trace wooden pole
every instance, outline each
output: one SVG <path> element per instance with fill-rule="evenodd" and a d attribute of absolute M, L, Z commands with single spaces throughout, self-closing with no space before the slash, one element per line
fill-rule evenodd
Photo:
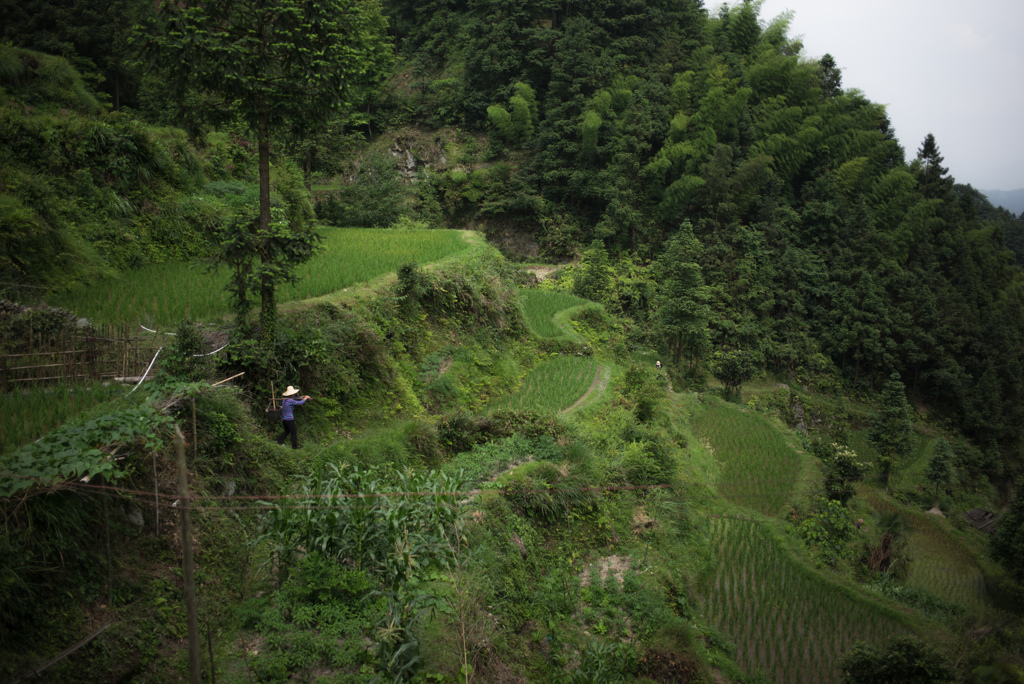
<path fill-rule="evenodd" d="M 201 654 L 194 579 L 189 496 L 187 478 L 184 437 L 179 426 L 175 425 L 175 443 L 177 458 L 178 492 L 181 509 L 184 587 L 187 617 L 190 680 L 191 684 L 202 684 Z"/>
<path fill-rule="evenodd" d="M 232 379 L 239 377 L 245 374 L 246 373 L 242 372 L 239 373 L 222 380 L 212 384 L 211 386 L 217 386 Z"/>
<path fill-rule="evenodd" d="M 109 520 L 108 505 L 108 498 L 104 493 L 103 498 L 103 512 L 105 532 L 106 548 L 107 594 L 107 603 L 108 609 L 113 610 L 112 585 L 112 567 Z"/>
<path fill-rule="evenodd" d="M 158 537 L 159 535 L 159 513 L 160 509 L 159 490 L 159 486 L 157 466 L 156 455 L 155 449 L 152 454 L 154 481 L 154 492 L 155 514 L 155 532 Z"/>
<path fill-rule="evenodd" d="M 212 640 L 209 620 L 208 616 L 206 620 L 207 636 L 207 643 L 210 661 L 210 667 L 211 683 L 216 684 L 214 655 L 212 645 Z"/>

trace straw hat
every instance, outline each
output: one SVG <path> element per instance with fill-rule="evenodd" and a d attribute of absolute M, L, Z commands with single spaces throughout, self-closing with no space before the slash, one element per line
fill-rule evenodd
<path fill-rule="evenodd" d="M 300 391 L 298 389 L 291 386 L 288 386 L 286 390 L 282 394 L 283 397 L 288 397 L 296 394 Z"/>

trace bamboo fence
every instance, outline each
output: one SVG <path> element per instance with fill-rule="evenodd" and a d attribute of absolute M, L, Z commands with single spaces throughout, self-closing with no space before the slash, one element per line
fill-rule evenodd
<path fill-rule="evenodd" d="M 159 336 L 123 324 L 86 329 L 65 329 L 58 332 L 30 334 L 28 339 L 19 339 L 18 346 L 9 351 L 9 345 L 0 344 L 0 392 L 6 393 L 21 387 L 92 381 L 127 380 L 141 376 L 161 345 Z"/>

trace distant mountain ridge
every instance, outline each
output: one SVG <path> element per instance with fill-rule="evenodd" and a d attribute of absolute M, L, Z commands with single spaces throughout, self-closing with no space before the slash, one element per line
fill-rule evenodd
<path fill-rule="evenodd" d="M 1024 188 L 1008 191 L 998 190 L 978 190 L 984 194 L 993 205 L 1002 207 L 1018 215 L 1024 213 Z"/>

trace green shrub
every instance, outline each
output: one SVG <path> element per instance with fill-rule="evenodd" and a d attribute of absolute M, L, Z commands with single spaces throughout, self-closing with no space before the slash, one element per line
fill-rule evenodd
<path fill-rule="evenodd" d="M 315 206 L 316 216 L 322 221 L 336 226 L 377 227 L 386 227 L 398 220 L 406 210 L 405 206 L 409 193 L 397 171 L 394 159 L 385 152 L 375 152 L 368 155 L 356 169 L 350 182 L 335 193 L 329 193 L 318 200 Z"/>
<path fill-rule="evenodd" d="M 165 352 L 161 369 L 165 373 L 174 378 L 182 381 L 193 382 L 208 379 L 212 366 L 212 358 L 206 355 L 208 351 L 206 343 L 199 326 L 193 320 L 185 318 L 177 327 L 172 345 Z"/>
<path fill-rule="evenodd" d="M 823 563 L 833 566 L 842 559 L 852 558 L 852 551 L 847 543 L 852 539 L 856 530 L 851 515 L 844 505 L 838 501 L 819 498 L 816 503 L 816 510 L 814 514 L 800 523 L 797 529 L 799 535 L 815 552 Z"/>
<path fill-rule="evenodd" d="M 352 569 L 314 550 L 298 561 L 290 577 L 269 600 L 251 600 L 240 605 L 236 615 L 243 628 L 259 632 L 262 645 L 258 652 L 248 656 L 248 666 L 261 681 L 283 681 L 293 678 L 304 679 L 320 668 L 355 671 L 374 662 L 364 644 L 383 611 L 382 602 L 366 601 L 366 595 L 377 586 L 364 572 Z"/>
<path fill-rule="evenodd" d="M 860 642 L 841 659 L 840 667 L 843 684 L 888 684 L 895 682 L 910 684 L 939 684 L 954 680 L 955 671 L 943 655 L 934 647 L 913 636 L 899 636 L 886 641 L 884 645 L 877 645 Z"/>

